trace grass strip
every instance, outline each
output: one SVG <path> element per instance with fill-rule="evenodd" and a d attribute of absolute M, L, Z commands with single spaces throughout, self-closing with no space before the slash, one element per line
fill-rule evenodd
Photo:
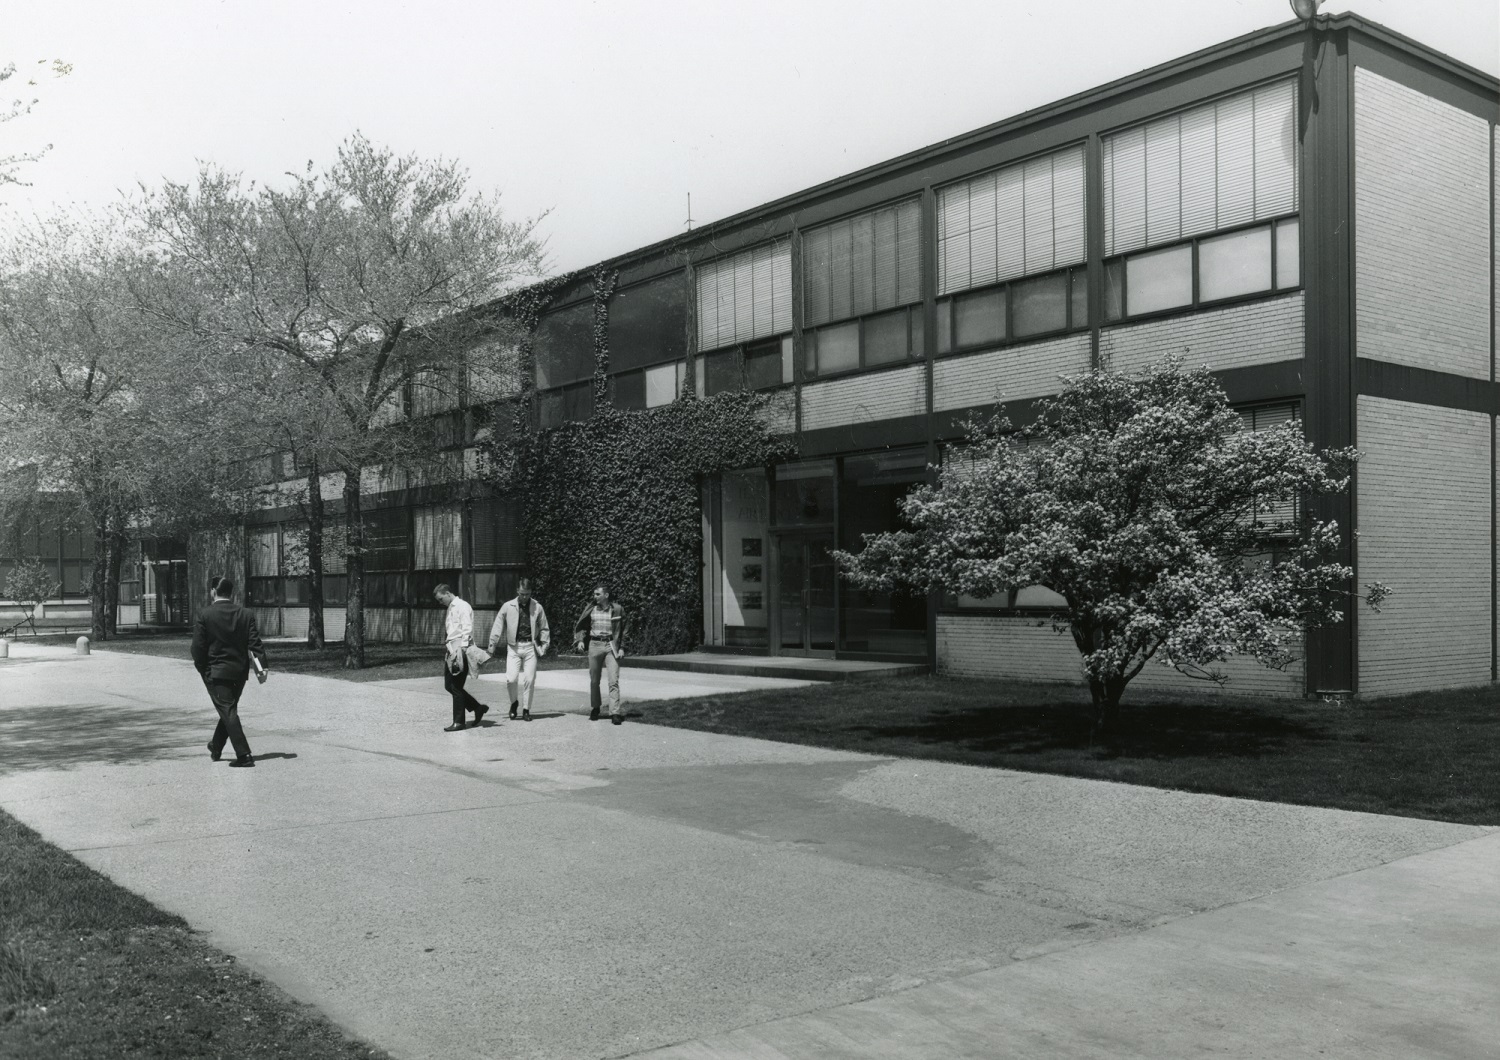
<path fill-rule="evenodd" d="M 940 677 L 905 677 L 823 683 L 794 689 L 641 703 L 642 722 L 879 755 L 945 761 L 1121 782 L 1154 787 L 1473 824 L 1500 824 L 1500 687 L 1488 686 L 1334 704 L 1303 700 L 1146 692 L 1128 693 L 1117 731 L 1101 736 L 1094 728 L 1086 690 L 1072 686 Z"/>
<path fill-rule="evenodd" d="M 353 1039 L 318 1013 L 204 942 L 182 919 L 158 909 L 45 841 L 34 831 L 0 810 L 0 1056 L 44 1060 L 132 1057 L 215 1058 L 295 1057 L 316 1060 L 386 1057 L 385 1052 Z"/>

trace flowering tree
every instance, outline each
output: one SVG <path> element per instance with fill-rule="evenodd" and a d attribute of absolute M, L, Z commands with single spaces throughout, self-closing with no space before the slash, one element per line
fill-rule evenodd
<path fill-rule="evenodd" d="M 356 134 L 345 141 L 327 169 L 292 175 L 281 188 L 248 186 L 238 175 L 206 166 L 192 184 L 165 183 L 138 207 L 139 235 L 156 267 L 136 275 L 135 296 L 166 334 L 184 334 L 217 359 L 216 373 L 251 373 L 241 402 L 259 426 L 240 435 L 247 448 L 294 450 L 307 469 L 307 567 L 311 590 L 309 642 L 321 644 L 321 574 L 324 527 L 320 479 L 324 471 L 342 472 L 343 534 L 347 577 L 346 666 L 364 666 L 364 599 L 363 472 L 430 464 L 437 456 L 432 424 L 405 416 L 404 393 L 421 388 L 455 399 L 478 348 L 507 337 L 505 323 L 484 311 L 494 300 L 544 270 L 544 247 L 534 233 L 538 219 L 507 220 L 494 196 L 472 191 L 466 171 L 454 162 L 397 154 Z"/>
<path fill-rule="evenodd" d="M 848 580 L 863 588 L 888 590 L 903 586 L 981 596 L 1040 584 L 1064 597 L 1053 623 L 1073 636 L 1101 723 L 1113 722 L 1125 686 L 1153 659 L 1193 676 L 1224 680 L 1215 665 L 1242 654 L 1279 669 L 1297 658 L 1305 629 L 1341 620 L 1353 569 L 1336 561 L 1340 540 L 1334 524 L 1295 518 L 1299 501 L 1308 495 L 1344 491 L 1357 452 L 1349 449 L 1315 452 L 1294 422 L 1264 431 L 1247 431 L 1207 369 L 1187 371 L 1170 359 L 1135 377 L 1102 369 L 1068 380 L 1060 396 L 1042 401 L 1037 425 L 1012 435 L 1004 421 L 972 426 L 967 447 L 944 468 L 937 483 L 916 488 L 901 504 L 912 529 L 866 536 L 863 552 L 836 554 Z M 1388 590 L 1374 583 L 1366 597 L 1376 607 Z"/>

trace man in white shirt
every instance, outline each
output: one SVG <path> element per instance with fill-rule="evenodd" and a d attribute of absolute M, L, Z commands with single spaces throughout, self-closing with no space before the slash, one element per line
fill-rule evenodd
<path fill-rule="evenodd" d="M 518 582 L 516 597 L 502 605 L 491 632 L 488 648 L 491 655 L 497 654 L 501 644 L 505 644 L 507 689 L 511 700 L 510 717 L 515 720 L 519 706 L 521 720 L 530 721 L 537 659 L 545 654 L 550 644 L 550 632 L 547 618 L 540 602 L 532 599 L 530 578 L 521 577 Z"/>
<path fill-rule="evenodd" d="M 466 691 L 464 686 L 469 672 L 467 650 L 473 643 L 473 613 L 470 605 L 455 595 L 446 583 L 439 583 L 434 590 L 434 598 L 446 608 L 445 628 L 444 688 L 452 696 L 452 724 L 444 729 L 445 733 L 466 729 L 466 711 L 472 710 L 475 716 L 473 726 L 477 727 L 489 708 Z"/>

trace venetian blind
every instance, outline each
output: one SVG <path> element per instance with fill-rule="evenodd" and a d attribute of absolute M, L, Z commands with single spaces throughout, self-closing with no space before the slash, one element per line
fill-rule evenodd
<path fill-rule="evenodd" d="M 1294 81 L 1283 81 L 1210 103 L 1108 136 L 1102 142 L 1105 254 L 1109 256 L 1241 224 L 1296 212 L 1299 207 L 1299 146 L 1297 136 L 1297 89 Z"/>
<path fill-rule="evenodd" d="M 937 208 L 938 294 L 944 294 L 1083 262 L 1086 258 L 1085 151 L 1081 145 L 1030 160 L 939 190 Z"/>
<path fill-rule="evenodd" d="M 456 503 L 413 508 L 414 568 L 420 570 L 449 569 L 462 566 L 461 509 Z"/>
<path fill-rule="evenodd" d="M 475 500 L 472 505 L 470 523 L 471 532 L 472 564 L 475 568 L 502 565 L 519 565 L 526 561 L 521 519 L 522 512 L 519 500 L 513 496 Z"/>
<path fill-rule="evenodd" d="M 781 241 L 760 246 L 702 266 L 696 269 L 698 346 L 701 352 L 789 332 L 792 326 L 790 242 Z"/>
<path fill-rule="evenodd" d="M 805 326 L 813 326 L 912 303 L 921 300 L 922 269 L 921 265 L 920 202 L 910 200 L 805 232 L 802 253 Z"/>
<path fill-rule="evenodd" d="M 249 577 L 271 577 L 279 575 L 278 535 L 276 529 L 248 532 L 246 542 L 247 569 Z"/>

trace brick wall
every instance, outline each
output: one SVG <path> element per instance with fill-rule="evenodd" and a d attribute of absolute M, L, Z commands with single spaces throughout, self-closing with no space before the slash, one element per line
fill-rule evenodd
<path fill-rule="evenodd" d="M 934 410 L 951 410 L 1004 401 L 1039 397 L 1057 393 L 1061 388 L 1059 376 L 1084 373 L 1090 368 L 1090 343 L 1087 333 L 1042 342 L 1011 346 L 988 352 L 943 358 L 934 363 Z"/>
<path fill-rule="evenodd" d="M 1361 586 L 1378 579 L 1394 590 L 1378 615 L 1362 605 L 1359 614 L 1359 688 L 1362 694 L 1385 694 L 1487 682 L 1490 675 L 1490 418 L 1486 415 L 1361 395 L 1357 400 L 1358 445 L 1363 454 L 1358 471 L 1358 578 Z"/>
<path fill-rule="evenodd" d="M 1189 368 L 1206 365 L 1214 371 L 1304 358 L 1304 295 L 1299 292 L 1288 296 L 1103 330 L 1100 341 L 1101 361 L 1119 371 L 1138 371 L 1169 353 L 1176 353 Z"/>
<path fill-rule="evenodd" d="M 801 394 L 803 431 L 924 414 L 926 410 L 924 367 L 919 364 L 908 367 L 804 385 Z"/>
<path fill-rule="evenodd" d="M 1050 621 L 1012 616 L 942 614 L 937 619 L 937 672 L 951 676 L 1082 683 L 1081 658 L 1069 634 L 1054 633 Z M 1187 676 L 1151 662 L 1129 686 L 1127 698 L 1132 690 L 1171 689 L 1191 692 L 1254 695 L 1302 696 L 1304 689 L 1304 671 L 1300 661 L 1284 671 L 1271 670 L 1253 659 L 1238 658 L 1221 667 L 1230 679 L 1223 687 Z"/>
<path fill-rule="evenodd" d="M 405 628 L 406 608 L 374 608 L 368 607 L 364 609 L 365 637 L 368 642 L 402 642 L 406 640 Z"/>
<path fill-rule="evenodd" d="M 1484 120 L 1359 67 L 1355 72 L 1355 210 L 1357 355 L 1481 378 L 1490 377 L 1489 126 Z"/>

